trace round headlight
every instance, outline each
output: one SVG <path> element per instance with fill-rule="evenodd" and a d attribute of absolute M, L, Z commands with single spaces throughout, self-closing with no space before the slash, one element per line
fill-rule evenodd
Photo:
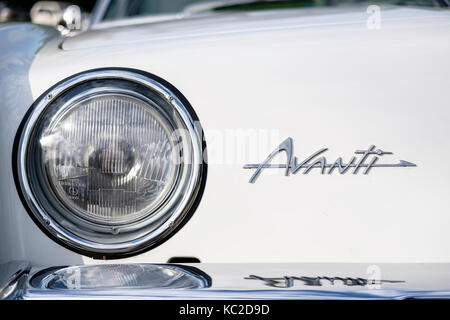
<path fill-rule="evenodd" d="M 199 200 L 206 176 L 203 151 L 202 134 L 195 114 L 184 97 L 168 83 L 152 75 L 124 69 L 99 69 L 79 74 L 58 84 L 37 100 L 24 126 L 19 144 L 18 175 L 22 192 L 33 216 L 44 229 L 57 240 L 75 250 L 95 256 L 130 255 L 153 247 L 170 236 L 183 225 L 190 216 Z"/>

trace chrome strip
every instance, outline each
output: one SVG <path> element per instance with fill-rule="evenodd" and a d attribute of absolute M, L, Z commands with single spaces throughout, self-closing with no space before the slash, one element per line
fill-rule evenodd
<path fill-rule="evenodd" d="M 392 264 L 388 263 L 380 264 L 311 263 L 267 264 L 258 263 L 242 264 L 226 263 L 228 264 L 207 264 L 175 265 L 189 273 L 202 274 L 204 278 L 211 278 L 209 285 L 192 289 L 151 287 L 101 288 L 77 289 L 76 287 L 69 289 L 62 288 L 52 289 L 41 288 L 38 284 L 28 281 L 17 299 L 398 299 L 421 298 L 439 298 L 450 299 L 450 264 L 439 263 L 433 264 Z M 31 279 L 36 278 L 36 274 L 47 275 L 46 270 L 36 269 Z M 58 268 L 49 271 L 54 274 Z"/>

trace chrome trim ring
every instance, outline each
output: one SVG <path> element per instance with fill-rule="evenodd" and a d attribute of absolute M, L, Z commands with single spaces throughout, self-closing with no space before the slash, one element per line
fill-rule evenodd
<path fill-rule="evenodd" d="M 23 124 L 22 130 L 19 130 L 20 138 L 17 145 L 17 178 L 21 193 L 32 218 L 38 222 L 39 227 L 57 242 L 72 250 L 92 257 L 111 258 L 117 258 L 134 255 L 153 248 L 166 240 L 182 227 L 189 219 L 195 210 L 201 197 L 206 179 L 205 147 L 203 139 L 203 133 L 196 115 L 189 103 L 178 90 L 164 80 L 153 75 L 137 70 L 116 68 L 112 69 L 97 69 L 84 72 L 73 76 L 57 84 L 37 99 Z M 34 129 L 41 115 L 56 99 L 69 90 L 81 84 L 96 80 L 125 80 L 145 87 L 155 93 L 172 107 L 182 121 L 188 135 L 187 141 L 191 142 L 192 154 L 189 176 L 186 181 L 186 188 L 176 197 L 180 199 L 171 208 L 168 219 L 151 231 L 147 232 L 134 226 L 129 229 L 138 236 L 121 242 L 107 242 L 103 243 L 77 234 L 63 226 L 43 207 L 33 191 L 29 178 L 27 161 L 27 155 Z"/>

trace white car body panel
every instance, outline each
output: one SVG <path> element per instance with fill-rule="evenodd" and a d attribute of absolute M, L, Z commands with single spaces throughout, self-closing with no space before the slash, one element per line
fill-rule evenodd
<path fill-rule="evenodd" d="M 182 20 L 90 31 L 65 40 L 60 50 L 60 38 L 46 44 L 35 57 L 29 75 L 33 98 L 37 98 L 52 85 L 78 72 L 101 67 L 119 67 L 134 68 L 150 72 L 168 81 L 181 91 L 193 106 L 205 131 L 208 147 L 208 176 L 202 201 L 190 221 L 172 238 L 158 247 L 140 255 L 114 262 L 165 262 L 173 256 L 193 256 L 204 262 L 284 262 L 431 263 L 450 262 L 450 174 L 448 141 L 450 117 L 450 11 L 382 7 L 380 29 L 368 29 L 365 7 L 348 9 L 271 11 L 257 13 L 204 16 Z M 248 182 L 254 171 L 242 168 L 245 163 L 260 163 L 287 137 L 293 137 L 295 155 L 303 159 L 321 148 L 330 148 L 325 155 L 330 162 L 341 156 L 347 161 L 357 149 L 366 149 L 371 144 L 395 154 L 384 156 L 383 162 L 395 163 L 402 159 L 414 163 L 417 167 L 375 168 L 368 174 L 321 174 L 318 169 L 285 177 L 283 169 L 264 170 L 254 185 Z M 19 213 L 20 227 L 17 231 L 16 258 L 30 260 L 34 265 L 100 263 L 61 247 L 45 236 L 21 208 Z M 245 133 L 262 132 L 257 152 L 247 155 L 233 147 L 236 143 L 251 146 Z M 244 133 L 235 139 L 228 137 L 240 131 Z M 221 147 L 226 143 L 232 144 L 227 150 Z"/>

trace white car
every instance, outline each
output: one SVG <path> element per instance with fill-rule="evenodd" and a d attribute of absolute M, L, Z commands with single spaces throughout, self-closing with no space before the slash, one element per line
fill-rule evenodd
<path fill-rule="evenodd" d="M 0 131 L 0 297 L 4 299 L 109 298 L 267 299 L 344 298 L 450 298 L 450 128 L 450 13 L 445 2 L 421 2 L 421 6 L 361 3 L 320 6 L 304 1 L 159 1 L 98 1 L 88 30 L 63 36 L 53 28 L 31 24 L 8 24 L 0 28 Z"/>

